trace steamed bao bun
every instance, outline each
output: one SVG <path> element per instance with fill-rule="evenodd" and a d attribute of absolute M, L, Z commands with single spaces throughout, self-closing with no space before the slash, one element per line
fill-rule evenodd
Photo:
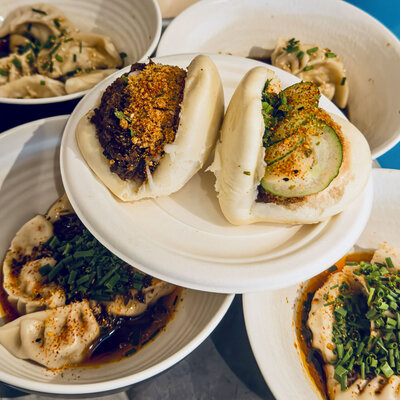
<path fill-rule="evenodd" d="M 268 87 L 278 94 L 280 87 L 280 82 L 273 72 L 264 67 L 256 67 L 246 74 L 237 88 L 230 102 L 222 125 L 220 140 L 216 147 L 215 158 L 210 168 L 215 174 L 219 202 L 223 213 L 229 222 L 238 225 L 249 224 L 262 221 L 295 224 L 308 224 L 320 222 L 344 210 L 363 190 L 369 179 L 371 167 L 371 157 L 369 147 L 363 135 L 353 125 L 343 118 L 330 114 L 333 121 L 341 126 L 342 134 L 340 138 L 343 150 L 343 160 L 338 174 L 324 190 L 312 195 L 304 196 L 300 201 L 272 203 L 256 202 L 258 187 L 265 173 L 266 165 L 264 160 L 265 150 L 263 146 L 264 125 L 261 96 L 267 79 L 271 81 Z"/>
<path fill-rule="evenodd" d="M 193 59 L 188 67 L 181 107 L 179 123 L 174 142 L 165 146 L 165 153 L 156 170 L 140 185 L 131 180 L 122 180 L 117 174 L 110 171 L 108 159 L 103 155 L 103 149 L 98 139 L 95 126 L 90 121 L 91 111 L 81 119 L 76 132 L 77 141 L 81 152 L 88 165 L 113 194 L 123 201 L 133 201 L 145 198 L 152 198 L 168 195 L 177 191 L 197 172 L 202 168 L 215 144 L 224 112 L 224 98 L 221 78 L 215 65 L 209 57 L 200 55 Z"/>

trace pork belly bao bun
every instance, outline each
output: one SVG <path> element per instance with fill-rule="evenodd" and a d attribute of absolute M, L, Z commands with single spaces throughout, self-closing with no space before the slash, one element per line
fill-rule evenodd
<path fill-rule="evenodd" d="M 234 93 L 223 122 L 220 141 L 217 145 L 214 161 L 210 169 L 216 174 L 216 187 L 221 208 L 226 218 L 233 224 L 248 224 L 261 221 L 288 223 L 316 223 L 340 212 L 363 190 L 369 178 L 371 166 L 370 150 L 364 136 L 348 121 L 318 107 L 320 94 L 316 85 L 310 82 L 300 82 L 281 91 L 279 81 L 273 72 L 263 67 L 256 67 L 247 73 Z"/>
<path fill-rule="evenodd" d="M 95 108 L 82 118 L 76 132 L 77 141 L 82 155 L 91 168 L 112 193 L 124 201 L 130 201 L 168 195 L 178 190 L 202 167 L 215 143 L 223 115 L 224 107 L 222 84 L 217 68 L 208 56 L 199 55 L 191 62 L 186 71 L 176 66 L 163 65 L 150 62 L 146 64 L 134 64 L 129 75 L 125 74 L 115 80 L 104 92 Z"/>

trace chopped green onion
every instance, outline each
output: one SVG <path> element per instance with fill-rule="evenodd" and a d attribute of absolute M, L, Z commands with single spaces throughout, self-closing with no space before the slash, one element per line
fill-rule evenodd
<path fill-rule="evenodd" d="M 43 80 L 40 80 L 40 85 L 44 85 L 43 86 L 47 83 Z"/>
<path fill-rule="evenodd" d="M 386 257 L 388 258 L 385 258 L 386 263 L 389 268 L 393 269 L 395 268 L 390 257 Z"/>
<path fill-rule="evenodd" d="M 386 378 L 390 378 L 394 373 L 394 372 L 391 368 L 387 362 L 385 362 L 385 363 L 381 365 L 381 370 L 385 376 Z"/>
<path fill-rule="evenodd" d="M 15 56 L 14 57 L 12 60 L 12 64 L 13 63 L 15 67 L 20 68 L 18 69 L 22 68 L 22 65 L 19 59 Z"/>
<path fill-rule="evenodd" d="M 328 58 L 332 58 L 336 57 L 336 54 L 334 53 L 329 52 L 325 53 L 325 56 Z"/>
<path fill-rule="evenodd" d="M 54 19 L 53 20 L 53 21 L 56 27 L 59 28 L 60 27 L 60 23 L 58 19 L 56 18 Z"/>
<path fill-rule="evenodd" d="M 45 264 L 45 265 L 39 268 L 38 271 L 39 272 L 41 276 L 45 276 L 46 275 L 50 272 L 52 268 L 50 264 Z"/>
<path fill-rule="evenodd" d="M 8 71 L 4 70 L 5 69 L 0 68 L 0 75 L 4 76 L 8 76 Z"/>
<path fill-rule="evenodd" d="M 312 48 L 307 50 L 307 54 L 308 54 L 310 55 L 318 50 L 318 47 L 314 47 Z"/>
<path fill-rule="evenodd" d="M 308 71 L 314 69 L 314 66 L 312 65 L 308 65 L 310 66 L 306 66 L 303 70 L 304 71 Z"/>
<path fill-rule="evenodd" d="M 48 14 L 44 11 L 39 9 L 33 8 L 32 7 L 32 11 L 43 15 L 47 15 Z"/>
<path fill-rule="evenodd" d="M 297 58 L 300 60 L 303 58 L 304 54 L 304 53 L 305 52 L 301 51 L 297 54 Z"/>
<path fill-rule="evenodd" d="M 56 53 L 55 58 L 58 62 L 63 62 L 63 57 L 58 54 L 57 55 Z"/>

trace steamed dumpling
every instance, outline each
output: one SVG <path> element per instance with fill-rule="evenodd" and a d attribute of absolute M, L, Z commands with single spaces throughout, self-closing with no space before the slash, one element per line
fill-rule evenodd
<path fill-rule="evenodd" d="M 65 85 L 64 83 L 39 74 L 29 76 L 25 76 L 0 86 L 0 97 L 13 98 L 40 98 L 62 96 L 66 94 L 65 89 Z"/>
<path fill-rule="evenodd" d="M 360 267 L 356 266 L 345 266 L 342 270 L 331 274 L 323 286 L 316 292 L 312 301 L 307 324 L 313 334 L 312 347 L 319 350 L 325 363 L 324 368 L 326 379 L 328 392 L 330 400 L 361 400 L 378 398 L 381 399 L 393 400 L 398 399 L 398 394 L 400 390 L 400 377 L 395 375 L 391 376 L 389 380 L 379 376 L 372 379 L 363 379 L 359 378 L 342 392 L 340 383 L 335 378 L 335 367 L 332 363 L 338 356 L 333 352 L 336 347 L 333 341 L 333 326 L 335 319 L 333 305 L 324 305 L 335 300 L 339 294 L 340 287 L 343 282 L 347 283 L 352 294 L 363 292 L 367 297 L 369 293 L 364 277 L 356 275 L 352 272 Z M 385 244 L 381 244 L 374 254 L 371 263 L 380 262 L 384 262 L 387 257 L 391 258 L 393 265 L 396 270 L 400 269 L 400 251 Z M 374 336 L 378 332 L 372 319 L 370 323 L 371 336 Z"/>
<path fill-rule="evenodd" d="M 39 268 L 47 264 L 54 266 L 56 262 L 52 257 L 43 257 L 36 259 L 35 254 L 37 247 L 42 243 L 46 242 L 53 234 L 53 226 L 45 217 L 38 215 L 22 226 L 14 238 L 3 262 L 3 286 L 8 296 L 8 301 L 17 311 L 21 315 L 34 312 L 46 308 L 54 308 L 65 304 L 65 295 L 63 290 L 54 283 L 45 283 L 45 280 L 39 272 Z"/>
<path fill-rule="evenodd" d="M 327 383 L 329 398 L 333 400 L 398 400 L 398 396 L 400 391 L 400 377 L 395 375 L 391 376 L 389 380 L 383 379 L 380 375 L 371 380 L 359 378 L 350 386 L 344 391 L 341 390 L 341 385 L 334 377 L 334 373 L 335 367 L 332 365 L 326 365 L 324 369 L 327 379 Z"/>
<path fill-rule="evenodd" d="M 91 88 L 106 77 L 116 71 L 116 69 L 105 69 L 101 70 L 97 70 L 87 73 L 81 74 L 75 77 L 72 77 L 67 80 L 65 84 L 65 89 L 68 94 L 86 90 Z"/>
<path fill-rule="evenodd" d="M 0 343 L 17 358 L 30 359 L 49 368 L 59 368 L 79 363 L 83 360 L 90 345 L 99 336 L 100 330 L 99 326 L 88 302 L 84 301 L 72 303 L 67 306 L 26 315 L 15 320 L 0 328 Z"/>
<path fill-rule="evenodd" d="M 116 69 L 123 65 L 123 61 L 118 51 L 108 36 L 92 33 L 81 32 L 64 16 L 60 10 L 50 4 L 38 3 L 17 8 L 8 15 L 0 29 L 0 36 L 9 45 L 10 55 L 0 58 L 0 97 L 13 98 L 40 98 L 61 96 L 89 89 Z"/>
<path fill-rule="evenodd" d="M 142 289 L 143 301 L 140 301 L 136 299 L 137 290 L 132 289 L 130 295 L 131 299 L 126 303 L 123 295 L 117 295 L 113 301 L 108 302 L 104 302 L 108 313 L 112 315 L 135 316 L 143 313 L 152 305 L 156 303 L 159 299 L 171 293 L 176 287 L 175 285 L 153 278 L 152 286 Z"/>
<path fill-rule="evenodd" d="M 60 45 L 54 53 L 54 48 L 40 50 L 36 61 L 37 67 L 43 69 L 42 73 L 52 78 L 58 78 L 65 75 L 70 74 L 74 71 L 79 74 L 80 71 L 89 71 L 97 69 L 107 69 L 120 67 L 122 63 L 121 57 L 111 40 L 108 36 L 91 33 L 73 32 L 67 39 L 60 42 Z M 45 69 L 41 67 L 47 65 Z M 52 62 L 52 68 L 49 67 Z"/>
<path fill-rule="evenodd" d="M 353 272 L 358 267 L 346 266 L 343 270 L 332 274 L 321 288 L 317 290 L 312 301 L 311 307 L 307 324 L 313 334 L 312 346 L 320 351 L 325 362 L 329 363 L 337 358 L 333 351 L 336 346 L 333 342 L 333 325 L 335 320 L 334 313 L 334 305 L 326 306 L 324 304 L 334 301 L 340 293 L 339 288 L 342 283 L 346 282 L 354 292 L 364 291 L 368 294 L 365 281 L 362 277 L 354 275 Z"/>
<path fill-rule="evenodd" d="M 343 64 L 339 57 L 328 50 L 312 44 L 305 44 L 298 41 L 294 41 L 292 47 L 289 40 L 283 38 L 279 38 L 276 46 L 271 55 L 271 64 L 297 76 L 304 81 L 311 81 L 317 84 L 323 94 L 341 108 L 346 107 L 349 94 L 349 89 Z M 295 52 L 290 49 L 298 47 Z"/>
<path fill-rule="evenodd" d="M 64 31 L 72 31 L 76 29 L 73 25 L 57 7 L 47 3 L 37 3 L 37 4 L 21 6 L 17 8 L 8 14 L 0 28 L 0 37 L 13 34 L 22 34 L 28 31 L 31 35 L 42 43 L 46 42 L 50 34 L 51 35 L 58 36 Z M 56 19 L 59 23 L 54 23 Z"/>
<path fill-rule="evenodd" d="M 14 54 L 8 55 L 10 56 L 0 58 L 0 69 L 4 72 L 0 76 L 0 89 L 6 84 L 10 82 L 14 82 L 24 76 L 29 76 L 34 73 L 34 69 L 25 56 Z"/>

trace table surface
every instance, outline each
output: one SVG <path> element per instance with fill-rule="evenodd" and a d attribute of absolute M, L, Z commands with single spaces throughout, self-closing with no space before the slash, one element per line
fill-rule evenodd
<path fill-rule="evenodd" d="M 236 295 L 231 307 L 222 321 L 212 334 L 199 347 L 183 360 L 168 370 L 148 380 L 135 385 L 129 390 L 122 393 L 101 397 L 105 399 L 134 399 L 138 400 L 157 399 L 172 399 L 176 400 L 185 399 L 233 399 L 248 400 L 265 399 L 270 400 L 274 399 L 260 372 L 252 353 L 245 329 L 242 307 L 242 295 Z M 68 102 L 55 104 L 32 106 L 17 106 L 0 104 L 0 132 L 23 123 L 45 117 L 70 113 L 80 100 L 74 100 Z M 381 22 L 400 39 L 400 0 L 351 0 L 349 2 L 366 11 Z M 400 169 L 400 143 L 390 151 L 377 160 L 382 167 Z M 48 399 L 44 396 L 28 395 L 0 383 L 0 399 L 17 398 L 23 400 Z M 5 115 L 9 116 L 5 122 Z"/>

